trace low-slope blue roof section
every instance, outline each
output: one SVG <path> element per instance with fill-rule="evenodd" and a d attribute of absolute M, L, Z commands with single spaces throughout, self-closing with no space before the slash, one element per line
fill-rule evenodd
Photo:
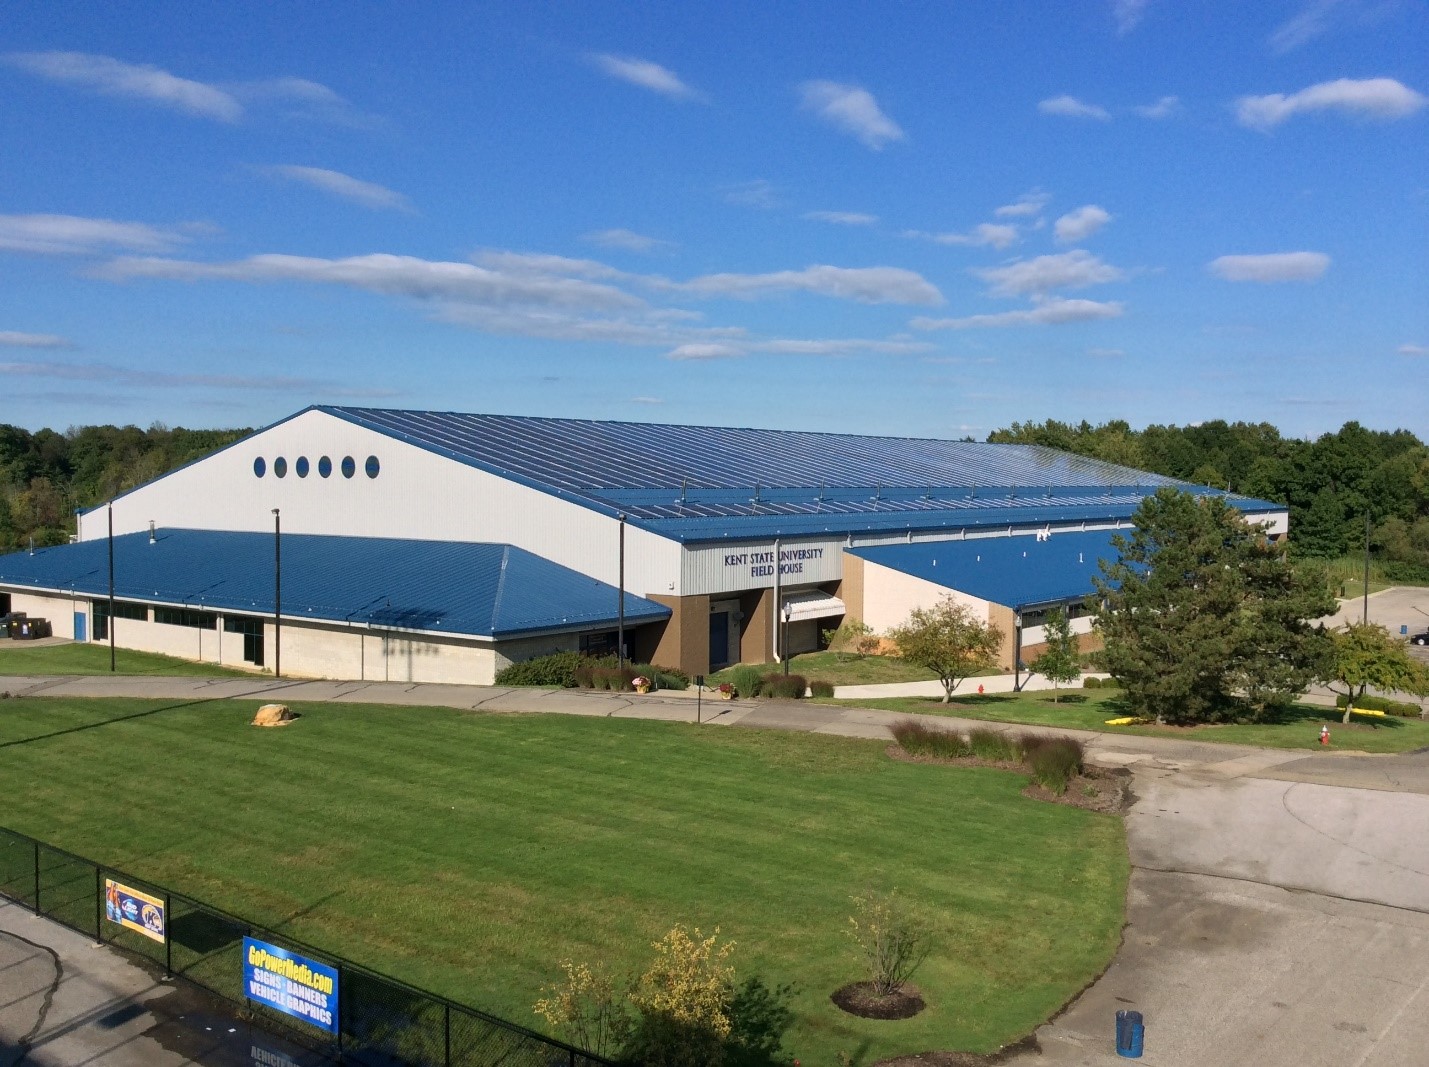
<path fill-rule="evenodd" d="M 281 592 L 283 617 L 498 638 L 537 632 L 617 624 L 618 589 L 511 545 L 287 534 L 281 537 Z M 152 544 L 146 531 L 114 538 L 116 598 L 266 615 L 274 612 L 275 535 L 264 533 L 169 529 L 158 531 Z M 99 598 L 108 594 L 107 541 L 100 539 L 0 556 L 0 585 L 76 592 Z M 669 617 L 671 609 L 626 592 L 625 617 L 632 625 Z"/>
<path fill-rule="evenodd" d="M 1099 562 L 1104 559 L 1111 563 L 1120 557 L 1111 542 L 1117 531 L 1106 531 L 1057 533 L 1044 540 L 1025 535 L 856 548 L 845 550 L 860 558 L 986 600 L 1017 609 L 1079 599 L 1096 591 L 1091 578 L 1100 574 Z"/>
<path fill-rule="evenodd" d="M 1202 494 L 1219 491 L 1045 447 L 827 433 L 324 406 L 318 410 L 448 457 L 577 502 L 679 542 L 1036 523 L 1132 514 L 1143 498 L 1164 485 Z M 1273 503 L 1232 495 L 1231 502 L 1246 513 L 1284 510 Z"/>

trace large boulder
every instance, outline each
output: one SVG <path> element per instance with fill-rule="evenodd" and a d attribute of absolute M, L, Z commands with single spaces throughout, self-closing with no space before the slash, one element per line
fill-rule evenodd
<path fill-rule="evenodd" d="M 262 727 L 280 727 L 288 724 L 298 717 L 288 706 L 281 704 L 264 704 L 258 711 L 251 725 Z"/>

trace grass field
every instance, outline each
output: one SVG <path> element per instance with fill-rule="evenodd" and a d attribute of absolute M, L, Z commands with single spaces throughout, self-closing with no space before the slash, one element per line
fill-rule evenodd
<path fill-rule="evenodd" d="M 882 743 L 792 733 L 560 716 L 508 716 L 358 705 L 298 705 L 303 718 L 281 731 L 252 729 L 252 703 L 11 699 L 0 702 L 0 786 L 7 801 L 0 823 L 162 883 L 435 991 L 534 1026 L 531 1005 L 566 956 L 626 969 L 647 958 L 649 943 L 678 921 L 735 939 L 739 972 L 797 984 L 797 1022 L 785 1047 L 806 1064 L 835 1064 L 841 1050 L 863 1065 L 890 1054 L 940 1048 L 989 1051 L 1040 1023 L 1102 968 L 1118 944 L 1128 867 L 1121 820 L 1022 798 L 1023 777 L 1008 772 L 913 764 L 888 759 Z M 863 976 L 846 931 L 850 894 L 890 887 L 917 902 L 936 928 L 936 948 L 917 978 L 930 1007 L 912 1020 L 879 1023 L 846 1016 L 828 1001 L 833 989 Z"/>
<path fill-rule="evenodd" d="M 0 675 L 96 675 L 109 673 L 110 653 L 107 645 L 84 643 L 37 646 L 25 641 L 0 640 Z M 115 652 L 116 673 L 130 675 L 234 676 L 243 677 L 251 675 L 212 664 L 198 663 L 179 658 L 118 648 Z"/>
<path fill-rule="evenodd" d="M 1054 703 L 1052 692 L 958 696 L 951 705 L 944 705 L 935 698 L 897 698 L 834 702 L 887 710 L 1089 730 L 1113 734 L 1119 733 L 1292 749 L 1319 749 L 1320 726 L 1330 723 L 1333 749 L 1379 753 L 1411 751 L 1429 746 L 1429 721 L 1392 717 L 1359 718 L 1351 728 L 1339 726 L 1343 710 L 1297 703 L 1282 723 L 1261 725 L 1210 725 L 1193 727 L 1109 726 L 1106 720 L 1129 714 L 1116 690 L 1062 690 L 1062 703 Z"/>

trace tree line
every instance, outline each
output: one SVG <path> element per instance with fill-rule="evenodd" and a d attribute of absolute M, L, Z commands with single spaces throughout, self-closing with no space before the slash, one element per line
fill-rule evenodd
<path fill-rule="evenodd" d="M 1334 558 L 1363 551 L 1366 515 L 1371 522 L 1371 548 L 1390 580 L 1429 581 L 1429 449 L 1409 430 L 1372 431 L 1353 421 L 1312 441 L 1285 437 L 1272 425 L 1217 420 L 1192 426 L 1151 425 L 1138 432 L 1121 420 L 1096 425 L 1049 420 L 1042 423 L 1017 423 L 989 434 L 988 441 L 1046 446 L 1289 506 L 1292 550 L 1299 556 Z"/>
<path fill-rule="evenodd" d="M 204 456 L 252 432 L 246 429 L 192 430 L 155 423 L 145 431 L 133 426 L 75 426 L 62 433 L 47 428 L 34 432 L 0 423 L 0 551 L 12 551 L 33 544 L 41 546 L 65 543 L 75 530 L 75 510 L 92 507 L 178 467 Z"/>

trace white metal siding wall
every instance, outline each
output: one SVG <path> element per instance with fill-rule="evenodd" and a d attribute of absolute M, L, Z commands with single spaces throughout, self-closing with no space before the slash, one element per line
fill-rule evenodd
<path fill-rule="evenodd" d="M 115 534 L 142 531 L 152 519 L 160 527 L 266 532 L 273 529 L 272 508 L 280 508 L 283 532 L 453 541 L 509 543 L 613 585 L 618 579 L 618 521 L 579 505 L 477 469 L 319 411 L 310 411 L 119 498 L 114 504 Z M 626 527 L 626 589 L 634 593 L 679 593 L 679 545 L 634 527 Z M 106 515 L 102 509 L 83 518 L 81 539 L 92 540 L 107 535 Z M 363 469 L 368 455 L 378 456 L 381 473 L 370 480 Z M 318 476 L 318 459 L 326 454 L 335 467 L 329 479 Z M 354 478 L 343 478 L 340 468 L 343 457 L 351 455 L 357 467 Z M 280 480 L 273 474 L 273 460 L 281 455 L 288 463 L 288 474 Z M 304 455 L 312 468 L 306 478 L 298 478 L 293 466 Z M 269 468 L 263 478 L 254 477 L 253 461 L 262 456 Z"/>
<path fill-rule="evenodd" d="M 88 599 L 79 599 L 66 595 L 51 595 L 14 592 L 11 596 L 11 611 L 17 613 L 24 612 L 28 617 L 47 619 L 51 624 L 53 637 L 74 638 L 73 616 L 76 611 L 87 612 Z"/>
<path fill-rule="evenodd" d="M 913 609 L 934 607 L 946 596 L 967 607 L 975 619 L 984 622 L 988 620 L 989 602 L 949 588 L 864 560 L 864 623 L 880 634 L 904 623 Z"/>

